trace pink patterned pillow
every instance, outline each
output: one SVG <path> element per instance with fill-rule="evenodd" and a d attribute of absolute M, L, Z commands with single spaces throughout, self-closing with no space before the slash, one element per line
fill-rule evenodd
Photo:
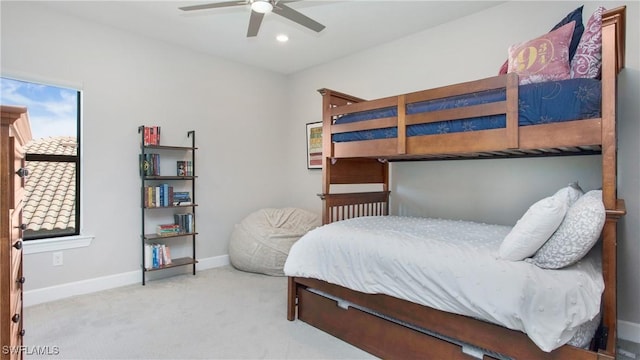
<path fill-rule="evenodd" d="M 575 25 L 575 21 L 573 21 L 555 30 L 537 38 L 523 43 L 514 45 L 509 48 L 509 56 L 508 73 L 515 72 L 519 75 L 520 84 L 525 84 L 567 79 L 570 78 L 569 47 L 572 37 Z"/>
<path fill-rule="evenodd" d="M 507 74 L 508 68 L 508 59 L 507 59 L 500 68 L 499 71 L 498 75 L 502 75 Z"/>
<path fill-rule="evenodd" d="M 589 19 L 585 30 L 580 40 L 574 57 L 571 62 L 571 78 L 598 78 L 601 72 L 602 46 L 602 14 L 605 9 L 604 7 L 598 7 Z"/>

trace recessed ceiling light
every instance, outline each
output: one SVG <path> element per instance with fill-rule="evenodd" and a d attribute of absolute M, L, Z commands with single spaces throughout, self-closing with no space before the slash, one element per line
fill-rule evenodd
<path fill-rule="evenodd" d="M 289 39 L 287 35 L 283 34 L 280 34 L 276 36 L 277 41 L 282 42 L 287 42 Z"/>

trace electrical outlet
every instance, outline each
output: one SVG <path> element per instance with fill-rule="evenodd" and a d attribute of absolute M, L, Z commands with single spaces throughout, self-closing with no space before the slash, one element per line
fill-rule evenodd
<path fill-rule="evenodd" d="M 63 264 L 63 252 L 54 252 L 53 255 L 53 266 L 62 266 Z"/>

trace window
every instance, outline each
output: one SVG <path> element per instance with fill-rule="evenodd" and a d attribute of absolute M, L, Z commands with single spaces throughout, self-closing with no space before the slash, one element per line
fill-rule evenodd
<path fill-rule="evenodd" d="M 23 223 L 27 225 L 24 235 L 24 240 L 30 240 L 79 235 L 80 224 L 80 114 L 81 94 L 78 90 L 12 79 L 0 78 L 3 105 L 25 106 L 28 112 L 31 136 L 25 147 L 26 157 L 26 166 L 29 172 L 25 182 L 25 202 L 23 208 Z"/>

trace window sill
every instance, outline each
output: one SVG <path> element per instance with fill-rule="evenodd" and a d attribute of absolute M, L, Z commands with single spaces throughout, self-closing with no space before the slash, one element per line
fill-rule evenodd
<path fill-rule="evenodd" d="M 95 236 L 87 235 L 79 235 L 77 236 L 72 236 L 55 238 L 24 241 L 23 244 L 23 254 L 32 254 L 77 248 L 89 246 Z"/>

